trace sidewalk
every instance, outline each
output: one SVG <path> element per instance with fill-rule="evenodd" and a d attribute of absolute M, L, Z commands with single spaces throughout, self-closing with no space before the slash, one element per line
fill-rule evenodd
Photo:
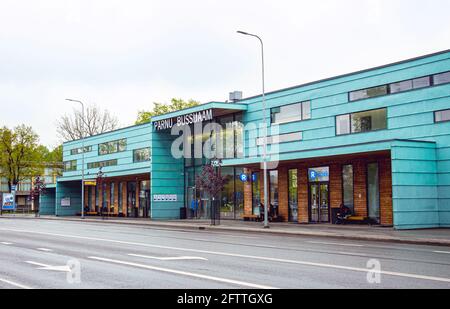
<path fill-rule="evenodd" d="M 340 239 L 370 241 L 376 241 L 411 244 L 442 246 L 446 246 L 450 247 L 450 229 L 431 229 L 419 230 L 397 231 L 392 228 L 352 225 L 343 226 L 329 225 L 304 225 L 284 223 L 270 223 L 271 229 L 266 229 L 262 228 L 262 223 L 222 220 L 220 226 L 210 226 L 210 220 L 185 220 L 163 221 L 153 221 L 146 219 L 108 218 L 104 219 L 96 217 L 89 217 L 83 220 L 79 217 L 61 217 L 43 216 L 35 219 L 34 215 L 3 215 L 0 219 L 27 219 L 48 220 L 101 223 L 108 224 L 118 224 L 159 228 L 185 229 L 215 231 L 237 231 L 241 232 L 274 235 L 324 237 Z"/>

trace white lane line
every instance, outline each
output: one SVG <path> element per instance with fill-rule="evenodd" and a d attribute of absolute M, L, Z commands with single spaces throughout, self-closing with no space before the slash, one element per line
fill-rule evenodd
<path fill-rule="evenodd" d="M 290 260 L 266 257 L 246 255 L 223 252 L 217 252 L 205 250 L 192 249 L 157 245 L 116 240 L 97 238 L 82 236 L 59 234 L 25 230 L 0 228 L 1 231 L 5 231 L 21 233 L 26 233 L 66 238 L 87 240 L 99 242 L 99 241 L 104 242 L 145 247 L 171 250 L 189 252 L 193 252 L 203 254 L 217 255 L 224 256 L 235 257 L 258 260 L 286 263 L 308 266 L 320 267 L 362 272 L 366 272 L 373 271 L 368 269 L 342 266 L 336 265 L 315 263 L 302 261 Z M 436 277 L 394 272 L 383 271 L 380 273 L 387 275 L 435 281 L 450 283 L 450 279 L 448 278 Z"/>
<path fill-rule="evenodd" d="M 32 289 L 32 288 L 25 285 L 14 282 L 9 280 L 3 279 L 0 278 L 0 282 L 2 282 L 8 284 L 17 288 L 26 289 Z"/>
<path fill-rule="evenodd" d="M 450 252 L 446 251 L 433 251 L 434 253 L 445 254 L 450 254 Z"/>
<path fill-rule="evenodd" d="M 338 254 L 352 256 L 357 256 L 368 257 L 369 255 L 361 253 L 357 253 L 341 252 L 337 252 Z"/>
<path fill-rule="evenodd" d="M 25 263 L 40 267 L 37 269 L 42 270 L 50 271 L 65 272 L 71 272 L 71 271 L 70 267 L 66 265 L 62 266 L 53 266 L 36 262 L 30 261 L 25 261 Z"/>
<path fill-rule="evenodd" d="M 337 243 L 327 242 L 311 241 L 307 241 L 307 243 L 315 244 L 330 245 L 340 246 L 355 247 L 365 247 L 364 245 L 352 244 Z"/>
<path fill-rule="evenodd" d="M 277 289 L 273 287 L 256 284 L 240 281 L 212 276 L 193 273 L 189 272 L 181 271 L 170 269 L 157 267 L 125 261 L 115 260 L 106 258 L 96 257 L 88 257 L 89 259 L 98 261 L 107 262 L 115 264 L 125 265 L 140 268 L 162 272 L 163 272 L 190 277 L 220 282 L 235 285 L 248 287 L 258 289 Z"/>
<path fill-rule="evenodd" d="M 45 248 L 37 248 L 35 249 L 41 251 L 46 252 L 52 252 L 53 250 Z"/>
<path fill-rule="evenodd" d="M 208 261 L 208 259 L 200 257 L 183 256 L 177 257 L 158 257 L 150 256 L 135 254 L 128 254 L 128 256 L 137 257 L 148 259 L 158 260 L 163 261 L 172 261 L 191 260 L 199 260 Z"/>
<path fill-rule="evenodd" d="M 12 245 L 12 243 L 8 242 L 1 242 L 1 244 L 6 245 Z"/>

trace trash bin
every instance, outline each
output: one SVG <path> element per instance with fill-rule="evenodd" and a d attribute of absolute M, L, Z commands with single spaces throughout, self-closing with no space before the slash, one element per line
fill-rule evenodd
<path fill-rule="evenodd" d="M 182 220 L 186 220 L 187 218 L 187 210 L 184 206 L 183 208 L 180 208 L 180 219 Z"/>

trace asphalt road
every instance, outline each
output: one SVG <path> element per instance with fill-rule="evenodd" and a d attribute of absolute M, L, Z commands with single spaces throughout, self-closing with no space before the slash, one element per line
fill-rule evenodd
<path fill-rule="evenodd" d="M 450 288 L 450 248 L 374 242 L 368 242 L 306 237 L 293 237 L 242 233 L 160 229 L 138 226 L 128 226 L 112 224 L 53 221 L 26 219 L 0 219 L 0 288 L 59 288 L 80 289 L 139 288 L 221 289 L 308 288 Z"/>

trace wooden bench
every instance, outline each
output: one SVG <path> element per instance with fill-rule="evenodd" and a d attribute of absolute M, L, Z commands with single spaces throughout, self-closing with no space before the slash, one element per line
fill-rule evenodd
<path fill-rule="evenodd" d="M 244 215 L 243 217 L 244 221 L 259 221 L 260 217 L 256 215 Z"/>
<path fill-rule="evenodd" d="M 369 218 L 361 216 L 351 216 L 344 220 L 344 224 L 348 224 L 346 223 L 353 224 L 369 224 L 370 222 Z"/>

